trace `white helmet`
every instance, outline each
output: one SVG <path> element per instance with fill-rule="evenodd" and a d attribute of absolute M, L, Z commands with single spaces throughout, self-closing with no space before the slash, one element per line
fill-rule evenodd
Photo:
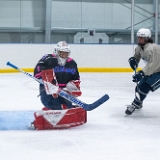
<path fill-rule="evenodd" d="M 58 42 L 54 49 L 55 54 L 58 54 L 59 51 L 67 52 L 70 53 L 71 52 L 69 47 L 67 43 L 65 41 L 62 41 Z"/>
<path fill-rule="evenodd" d="M 143 37 L 148 39 L 151 38 L 151 31 L 150 30 L 145 28 L 140 28 L 142 29 L 138 30 L 137 35 L 137 37 Z"/>

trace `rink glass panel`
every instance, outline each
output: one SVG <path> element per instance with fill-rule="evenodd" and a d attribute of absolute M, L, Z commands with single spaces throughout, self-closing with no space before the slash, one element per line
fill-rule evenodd
<path fill-rule="evenodd" d="M 72 0 L 0 0 L 0 43 L 56 43 L 61 40 L 65 40 L 69 43 L 102 43 L 131 44 L 131 13 L 132 5 L 131 0 L 128 1 L 124 0 L 116 1 L 118 0 L 78 0 L 80 1 Z M 153 38 L 154 40 L 155 28 L 155 16 L 154 14 L 156 5 L 155 1 L 147 0 L 140 0 L 142 1 L 135 0 L 134 13 L 134 34 L 136 34 L 137 30 L 143 27 L 149 28 L 152 32 Z M 78 34 L 78 40 L 76 38 Z M 108 37 L 108 40 L 105 38 Z M 136 43 L 136 37 L 135 40 Z"/>

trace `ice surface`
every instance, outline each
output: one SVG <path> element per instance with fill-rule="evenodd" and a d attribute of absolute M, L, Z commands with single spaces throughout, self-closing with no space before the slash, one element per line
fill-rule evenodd
<path fill-rule="evenodd" d="M 88 112 L 88 121 L 85 125 L 65 130 L 36 131 L 24 130 L 0 130 L 0 159 L 3 160 L 156 160 L 160 158 L 160 98 L 159 100 L 160 89 L 153 93 L 150 93 L 144 102 L 143 110 L 137 111 L 131 116 L 126 116 L 124 113 L 127 104 L 131 103 L 134 97 L 134 89 L 135 85 L 131 80 L 132 73 L 80 73 L 81 77 L 81 89 L 83 93 L 80 99 L 87 103 L 91 103 L 106 93 L 110 96 L 109 100 L 98 108 L 92 111 Z M 38 87 L 38 83 L 25 75 L 18 73 L 12 74 L 0 74 L 0 89 L 1 93 L 0 98 L 0 112 L 15 111 L 19 112 L 23 111 L 30 111 L 39 110 L 43 107 L 37 95 L 39 94 Z"/>

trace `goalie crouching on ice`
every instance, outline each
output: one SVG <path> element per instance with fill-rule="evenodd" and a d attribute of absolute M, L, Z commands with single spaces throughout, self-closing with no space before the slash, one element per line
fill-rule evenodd
<path fill-rule="evenodd" d="M 45 110 L 44 111 L 43 115 L 47 110 L 54 110 L 59 111 L 58 114 L 64 114 L 64 119 L 65 117 L 66 111 L 63 109 L 69 109 L 69 111 L 74 110 L 74 111 L 71 115 L 74 113 L 80 112 L 83 115 L 84 119 L 82 118 L 81 118 L 83 122 L 86 121 L 85 117 L 86 115 L 86 111 L 79 107 L 74 105 L 69 101 L 58 95 L 59 88 L 60 89 L 62 89 L 72 95 L 78 97 L 76 96 L 81 96 L 82 93 L 80 89 L 80 78 L 76 62 L 71 58 L 69 58 L 70 53 L 70 49 L 68 45 L 65 41 L 61 41 L 59 42 L 58 42 L 54 49 L 54 53 L 52 54 L 47 54 L 42 57 L 38 62 L 34 70 L 34 76 L 39 79 L 42 79 L 44 85 L 40 84 L 40 97 L 41 101 L 44 106 L 45 107 L 41 110 Z M 62 125 L 58 125 L 59 121 L 58 120 L 56 124 L 54 120 L 54 123 L 51 128 L 54 126 L 60 126 Z M 63 122 L 62 126 L 64 123 L 74 123 L 69 121 L 70 122 Z M 79 123 L 77 119 L 76 119 L 72 121 L 76 121 Z M 61 111 L 59 110 L 63 110 L 63 113 Z M 61 115 L 61 120 L 63 116 Z M 49 127 L 46 129 L 50 129 Z M 54 115 L 53 112 L 52 115 Z"/>

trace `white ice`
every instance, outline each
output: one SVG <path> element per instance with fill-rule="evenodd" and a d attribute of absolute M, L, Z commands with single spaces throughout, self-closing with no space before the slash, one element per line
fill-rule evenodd
<path fill-rule="evenodd" d="M 103 95 L 107 93 L 110 97 L 110 99 L 98 108 L 92 111 L 88 112 L 88 122 L 81 126 L 65 130 L 35 131 L 28 130 L 12 131 L 14 130 L 6 131 L 0 131 L 0 159 L 3 160 L 156 160 L 160 158 L 160 98 L 159 100 L 160 89 L 153 93 L 150 93 L 144 102 L 144 106 L 142 110 L 136 111 L 130 116 L 125 116 L 126 105 L 131 103 L 134 97 L 134 89 L 136 84 L 132 82 L 131 78 L 133 73 L 80 73 L 81 77 L 81 88 L 83 95 L 79 98 L 86 103 L 91 103 Z M 18 73 L 14 74 L 0 74 L 0 111 L 31 110 L 39 110 L 43 107 L 38 97 L 38 83 L 25 75 Z"/>

